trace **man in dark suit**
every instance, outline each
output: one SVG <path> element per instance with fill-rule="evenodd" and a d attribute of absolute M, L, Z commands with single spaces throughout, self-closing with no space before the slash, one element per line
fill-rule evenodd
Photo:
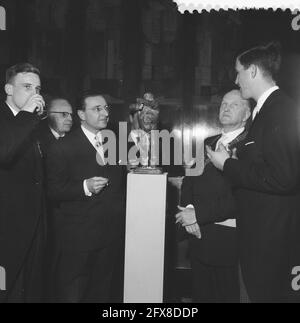
<path fill-rule="evenodd" d="M 47 119 L 40 123 L 39 132 L 39 136 L 42 152 L 46 156 L 48 148 L 57 140 L 63 138 L 66 134 L 70 132 L 73 124 L 73 112 L 72 107 L 66 99 L 59 97 L 55 98 L 51 98 L 47 105 Z"/>
<path fill-rule="evenodd" d="M 243 279 L 251 302 L 281 302 L 299 298 L 299 293 L 293 293 L 291 285 L 292 279 L 292 268 L 300 264 L 299 239 L 299 208 L 300 200 L 299 181 L 300 161 L 299 138 L 299 111 L 291 99 L 286 96 L 276 85 L 275 78 L 280 66 L 281 58 L 278 44 L 272 43 L 267 45 L 253 48 L 239 55 L 236 61 L 237 78 L 235 82 L 239 85 L 244 98 L 253 98 L 257 103 L 253 113 L 253 123 L 248 134 L 247 143 L 238 149 L 238 160 L 232 159 L 222 145 L 219 151 L 215 152 L 208 148 L 208 154 L 215 166 L 224 172 L 225 176 L 237 187 L 236 196 L 240 215 L 238 219 L 240 258 Z"/>
<path fill-rule="evenodd" d="M 0 193 L 0 266 L 6 269 L 6 291 L 0 291 L 0 302 L 40 302 L 42 298 L 42 261 L 44 234 L 44 221 L 43 174 L 40 150 L 35 133 L 39 120 L 38 114 L 42 113 L 45 104 L 40 92 L 41 87 L 39 70 L 29 63 L 15 65 L 7 70 L 5 90 L 7 98 L 5 103 L 1 103 L 0 112 L 0 178 L 1 182 Z"/>
<path fill-rule="evenodd" d="M 236 221 L 237 211 L 230 183 L 212 164 L 206 155 L 205 158 L 205 167 L 202 175 L 185 177 L 182 188 L 182 205 L 181 212 L 176 215 L 177 220 L 186 228 L 187 232 L 195 236 L 190 240 L 193 281 L 193 302 L 239 302 L 239 284 L 236 230 Z M 205 144 L 215 150 L 221 143 L 230 151 L 242 145 L 247 135 L 246 124 L 251 114 L 249 102 L 241 97 L 240 91 L 234 90 L 225 95 L 220 108 L 219 119 L 223 129 L 222 134 L 205 139 Z"/>
<path fill-rule="evenodd" d="M 107 302 L 111 300 L 110 296 L 115 268 L 120 266 L 119 262 L 122 234 L 124 222 L 125 203 L 124 169 L 120 166 L 106 164 L 102 142 L 102 132 L 107 126 L 109 115 L 109 108 L 104 97 L 98 94 L 92 94 L 84 97 L 82 104 L 78 111 L 78 115 L 81 121 L 80 127 L 51 147 L 47 158 L 48 192 L 50 198 L 60 204 L 55 213 L 58 220 L 56 229 L 60 242 L 60 250 L 57 264 L 58 284 L 58 302 Z"/>
<path fill-rule="evenodd" d="M 61 97 L 53 97 L 46 101 L 47 107 L 47 118 L 41 122 L 38 127 L 37 133 L 40 144 L 40 146 L 43 156 L 44 164 L 45 166 L 46 157 L 50 146 L 54 144 L 70 132 L 73 122 L 73 112 L 72 107 L 66 99 Z M 54 252 L 58 249 L 55 248 L 57 241 L 54 228 L 56 220 L 52 210 L 55 208 L 55 204 L 47 199 L 47 240 L 45 256 L 45 297 L 51 300 L 51 296 L 53 287 L 53 268 L 55 265 L 54 259 L 56 259 Z"/>

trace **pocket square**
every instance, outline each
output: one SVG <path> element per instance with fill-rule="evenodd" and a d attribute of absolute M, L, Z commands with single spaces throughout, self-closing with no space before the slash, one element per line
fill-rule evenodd
<path fill-rule="evenodd" d="M 253 141 L 249 142 L 244 145 L 246 146 L 256 143 Z"/>

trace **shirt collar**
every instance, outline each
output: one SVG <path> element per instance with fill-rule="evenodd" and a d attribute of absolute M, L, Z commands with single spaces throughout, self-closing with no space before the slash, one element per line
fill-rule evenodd
<path fill-rule="evenodd" d="M 84 133 L 89 140 L 90 142 L 95 143 L 95 139 L 97 136 L 98 140 L 102 138 L 101 133 L 101 131 L 100 131 L 96 134 L 87 129 L 82 125 L 81 124 L 81 128 Z"/>
<path fill-rule="evenodd" d="M 52 128 L 50 127 L 49 126 L 50 130 L 55 138 L 58 139 L 61 137 L 64 137 L 65 135 L 66 134 L 62 135 L 61 135 Z"/>
<path fill-rule="evenodd" d="M 222 133 L 222 137 L 227 139 L 230 140 L 228 143 L 233 140 L 237 137 L 242 133 L 245 131 L 245 127 L 244 127 L 237 129 L 233 131 L 227 132 L 225 133 L 223 129 Z"/>
<path fill-rule="evenodd" d="M 256 113 L 259 113 L 263 105 L 270 95 L 275 91 L 279 89 L 279 87 L 277 86 L 273 86 L 262 94 L 258 100 L 255 109 L 254 109 Z"/>
<path fill-rule="evenodd" d="M 223 131 L 221 136 L 217 142 L 216 145 L 216 149 L 218 149 L 219 145 L 222 143 L 225 147 L 229 147 L 227 146 L 242 133 L 245 131 L 245 127 L 243 127 L 236 130 L 229 132 L 226 133 Z"/>
<path fill-rule="evenodd" d="M 15 110 L 7 101 L 6 103 L 8 107 L 9 107 L 12 112 L 15 117 L 20 111 Z"/>

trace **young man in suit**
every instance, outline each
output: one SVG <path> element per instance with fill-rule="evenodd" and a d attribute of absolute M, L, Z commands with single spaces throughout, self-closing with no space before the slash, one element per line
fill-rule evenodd
<path fill-rule="evenodd" d="M 111 302 L 111 296 L 114 272 L 121 264 L 119 263 L 123 229 L 125 204 L 124 168 L 117 165 L 110 165 L 105 163 L 102 141 L 102 132 L 107 126 L 109 118 L 109 108 L 104 97 L 96 93 L 87 95 L 83 98 L 82 103 L 78 110 L 78 115 L 81 121 L 80 127 L 51 147 L 47 158 L 48 192 L 50 198 L 54 201 L 59 203 L 59 207 L 55 210 L 55 215 L 58 220 L 55 229 L 59 238 L 59 256 L 57 260 L 57 279 L 58 287 L 57 302 Z"/>
<path fill-rule="evenodd" d="M 205 156 L 205 167 L 201 176 L 191 176 L 184 179 L 182 190 L 182 205 L 181 212 L 176 215 L 177 221 L 181 223 L 191 235 L 195 236 L 190 240 L 194 295 L 192 301 L 201 303 L 206 302 L 216 303 L 223 302 L 239 302 L 239 284 L 236 230 L 236 220 L 237 212 L 230 182 L 210 162 L 207 156 Z M 205 144 L 215 149 L 223 143 L 230 152 L 242 145 L 247 135 L 246 124 L 251 114 L 249 102 L 241 97 L 240 91 L 234 90 L 225 95 L 220 108 L 219 119 L 223 129 L 221 135 L 214 136 L 206 139 Z"/>
<path fill-rule="evenodd" d="M 248 294 L 250 302 L 280 302 L 299 299 L 299 293 L 292 291 L 291 283 L 293 278 L 292 273 L 293 267 L 298 266 L 300 262 L 299 241 L 299 213 L 300 196 L 299 183 L 300 161 L 299 136 L 299 111 L 294 102 L 281 91 L 276 84 L 276 76 L 280 67 L 281 57 L 278 44 L 272 43 L 267 45 L 253 48 L 239 55 L 236 61 L 236 67 L 237 75 L 236 82 L 240 87 L 243 97 L 254 99 L 257 103 L 253 113 L 253 123 L 249 131 L 247 142 L 237 151 L 238 159 L 233 159 L 222 146 L 215 152 L 208 148 L 208 154 L 215 166 L 223 172 L 238 189 L 236 195 L 240 215 L 238 220 L 240 257 L 242 275 Z"/>
<path fill-rule="evenodd" d="M 35 131 L 39 121 L 38 114 L 42 113 L 45 104 L 40 92 L 41 88 L 40 73 L 37 68 L 27 63 L 21 63 L 7 69 L 5 90 L 7 97 L 5 102 L 1 103 L 0 112 L 0 179 L 1 183 L 0 192 L 0 266 L 6 269 L 6 291 L 0 291 L 0 302 L 40 302 L 42 298 L 42 259 L 44 239 L 44 229 L 45 211 L 43 191 L 43 176 L 41 155 Z"/>

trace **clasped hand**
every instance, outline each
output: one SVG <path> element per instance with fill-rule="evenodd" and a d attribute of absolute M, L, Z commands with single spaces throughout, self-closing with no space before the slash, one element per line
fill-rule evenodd
<path fill-rule="evenodd" d="M 226 149 L 224 145 L 220 144 L 218 150 L 214 151 L 208 146 L 206 146 L 207 154 L 207 155 L 215 167 L 220 170 L 223 171 L 224 167 L 224 165 L 227 159 L 231 158 L 237 159 L 236 154 L 236 149 L 234 149 L 232 158 Z"/>
<path fill-rule="evenodd" d="M 108 184 L 109 180 L 107 178 L 99 177 L 94 177 L 86 180 L 86 184 L 88 189 L 91 193 L 96 194 L 100 193 Z"/>
<path fill-rule="evenodd" d="M 176 218 L 176 223 L 180 223 L 186 230 L 189 234 L 191 234 L 195 236 L 199 239 L 201 239 L 201 233 L 200 228 L 197 222 L 196 216 L 194 208 L 186 208 L 179 206 L 178 205 L 178 209 L 181 211 L 175 216 Z"/>

